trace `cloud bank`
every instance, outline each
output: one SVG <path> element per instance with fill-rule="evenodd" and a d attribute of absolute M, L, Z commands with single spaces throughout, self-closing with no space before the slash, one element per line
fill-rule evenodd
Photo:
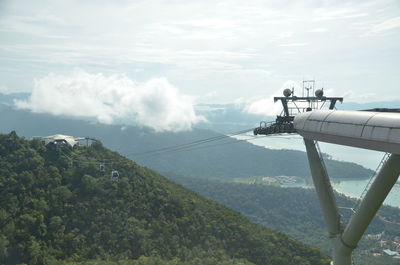
<path fill-rule="evenodd" d="M 115 75 L 93 74 L 81 71 L 76 71 L 68 75 L 49 74 L 36 80 L 30 97 L 27 101 L 15 100 L 15 104 L 18 108 L 30 110 L 39 113 L 49 113 L 55 115 L 65 115 L 77 117 L 94 118 L 100 122 L 108 124 L 117 123 L 150 127 L 158 132 L 167 131 L 179 131 L 190 130 L 194 124 L 205 119 L 195 113 L 191 97 L 181 94 L 178 89 L 164 78 L 156 78 L 142 83 L 133 81 L 124 75 Z"/>
<path fill-rule="evenodd" d="M 245 104 L 244 111 L 251 114 L 263 115 L 270 116 L 274 116 L 280 114 L 282 111 L 282 104 L 279 102 L 274 102 L 274 96 L 283 96 L 283 90 L 287 88 L 295 88 L 296 93 L 300 93 L 300 85 L 296 82 L 292 80 L 287 80 L 282 86 L 281 88 L 270 95 L 254 101 L 249 102 Z"/>
<path fill-rule="evenodd" d="M 151 76 L 163 76 L 192 95 L 204 95 L 216 91 L 218 96 L 211 99 L 214 103 L 227 103 L 241 97 L 249 99 L 257 95 L 271 94 L 283 80 L 290 79 L 300 80 L 304 75 L 311 75 L 334 86 L 338 94 L 344 94 L 349 88 L 360 93 L 374 93 L 378 87 L 387 94 L 398 95 L 400 51 L 400 9 L 399 0 L 384 0 L 348 1 L 283 1 L 243 1 L 233 0 L 211 1 L 156 0 L 150 1 L 103 1 L 39 0 L 35 1 L 17 0 L 0 0 L 0 85 L 6 87 L 7 91 L 29 90 L 33 78 L 43 76 L 50 72 L 68 71 L 77 67 L 93 72 L 121 72 L 137 80 L 145 80 Z"/>

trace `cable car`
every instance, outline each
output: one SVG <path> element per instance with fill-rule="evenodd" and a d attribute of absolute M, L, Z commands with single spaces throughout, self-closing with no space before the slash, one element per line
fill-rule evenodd
<path fill-rule="evenodd" d="M 116 170 L 112 170 L 111 175 L 111 181 L 118 181 L 119 177 L 119 172 Z"/>

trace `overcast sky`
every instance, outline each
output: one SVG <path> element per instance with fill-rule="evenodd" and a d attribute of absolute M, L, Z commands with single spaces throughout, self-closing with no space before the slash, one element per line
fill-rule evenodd
<path fill-rule="evenodd" d="M 198 103 L 250 102 L 268 97 L 283 88 L 289 80 L 300 82 L 304 79 L 315 78 L 318 86 L 323 86 L 335 96 L 344 96 L 347 101 L 367 102 L 400 99 L 400 0 L 332 1 L 289 1 L 282 0 L 264 1 L 197 1 L 177 0 L 163 1 L 47 0 L 0 0 L 0 92 L 7 93 L 25 91 L 39 94 L 49 90 L 64 91 L 65 97 L 71 85 L 78 83 L 79 90 L 87 89 L 97 94 L 93 84 L 101 80 L 112 83 L 113 88 L 119 82 L 125 83 L 124 88 L 116 99 L 120 101 L 129 90 L 153 87 L 152 94 L 159 83 L 164 92 L 171 88 L 174 100 Z M 28 102 L 20 102 L 21 107 L 36 109 L 41 103 L 32 99 Z M 145 100 L 155 102 L 148 94 Z"/>

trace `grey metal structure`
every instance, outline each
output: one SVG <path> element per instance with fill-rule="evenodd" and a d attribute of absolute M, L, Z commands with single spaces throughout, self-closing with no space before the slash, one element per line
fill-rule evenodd
<path fill-rule="evenodd" d="M 294 89 L 284 89 L 284 97 L 275 97 L 274 101 L 281 101 L 283 108 L 281 115 L 277 116 L 275 122 L 261 122 L 259 127 L 254 129 L 254 135 L 261 134 L 266 135 L 288 133 L 297 133 L 303 136 L 313 181 L 327 226 L 330 240 L 333 246 L 333 265 L 352 265 L 351 255 L 365 231 L 400 175 L 400 109 L 375 109 L 364 111 L 339 111 L 333 110 L 337 102 L 343 102 L 343 97 L 324 97 L 323 90 L 314 90 L 314 80 L 303 81 L 303 97 L 294 97 Z M 332 186 L 320 151 L 316 141 L 320 141 L 386 152 L 389 156 L 382 160 L 380 169 L 375 178 L 371 180 L 371 185 L 366 188 L 366 192 L 347 225 L 342 224 Z M 330 102 L 328 110 L 321 110 L 326 101 Z M 315 96 L 310 97 L 310 90 Z M 299 103 L 306 103 L 302 108 Z M 294 106 L 289 108 L 289 102 Z"/>
<path fill-rule="evenodd" d="M 294 121 L 294 127 L 299 134 L 306 138 L 332 143 L 363 148 L 391 153 L 400 154 L 400 113 L 362 111 L 344 111 L 322 110 L 315 111 L 298 114 Z"/>
<path fill-rule="evenodd" d="M 344 102 L 342 97 L 325 97 L 323 89 L 314 90 L 315 80 L 307 80 L 303 82 L 303 87 L 302 96 L 296 96 L 295 93 L 294 88 L 290 89 L 288 88 L 283 91 L 284 97 L 274 97 L 274 102 L 280 101 L 282 105 L 283 109 L 281 114 L 277 116 L 275 122 L 261 122 L 259 127 L 254 129 L 254 135 L 267 135 L 283 133 L 296 133 L 296 132 L 293 126 L 293 121 L 296 115 L 300 113 L 310 111 L 316 109 L 322 109 L 328 101 L 330 111 L 334 109 L 337 102 Z"/>
<path fill-rule="evenodd" d="M 328 228 L 329 236 L 333 245 L 333 265 L 352 265 L 351 255 L 365 231 L 400 175 L 400 113 L 383 113 L 348 111 L 315 111 L 307 113 L 299 114 L 294 121 L 294 127 L 298 133 L 304 137 L 308 158 L 314 184 Z M 345 227 L 341 224 L 340 216 L 328 175 L 322 157 L 315 144 L 315 140 L 324 141 L 332 143 L 353 146 L 392 153 L 378 173 L 368 191 L 348 223 Z"/>

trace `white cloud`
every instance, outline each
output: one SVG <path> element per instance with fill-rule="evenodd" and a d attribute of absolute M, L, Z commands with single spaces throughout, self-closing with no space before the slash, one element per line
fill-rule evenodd
<path fill-rule="evenodd" d="M 218 19 L 212 18 L 214 19 L 209 18 L 208 19 L 204 19 L 194 20 L 183 21 L 177 24 L 188 26 L 199 28 L 224 29 L 235 29 L 239 26 L 232 22 L 233 21 L 218 18 Z"/>
<path fill-rule="evenodd" d="M 68 115 L 78 117 L 86 117 L 95 118 L 100 122 L 109 124 L 121 122 L 129 124 L 149 127 L 157 131 L 175 131 L 190 130 L 193 124 L 203 120 L 201 116 L 195 114 L 191 98 L 180 93 L 176 87 L 171 84 L 164 78 L 155 78 L 143 83 L 136 82 L 123 75 L 115 75 L 92 74 L 81 71 L 76 71 L 69 75 L 61 75 L 49 74 L 42 78 L 35 80 L 35 84 L 29 99 L 25 101 L 16 100 L 15 103 L 18 108 L 25 109 L 40 113 L 49 113 L 55 115 Z"/>
<path fill-rule="evenodd" d="M 303 42 L 299 42 L 297 43 L 291 43 L 281 44 L 278 46 L 283 47 L 299 47 L 308 45 L 308 43 Z"/>
<path fill-rule="evenodd" d="M 282 110 L 282 106 L 280 102 L 274 102 L 274 97 L 277 96 L 283 96 L 282 93 L 284 89 L 288 88 L 292 89 L 293 87 L 295 91 L 295 93 L 299 91 L 300 91 L 300 87 L 298 83 L 294 81 L 290 80 L 287 80 L 282 86 L 281 88 L 270 95 L 261 99 L 250 102 L 245 105 L 244 110 L 245 112 L 253 114 L 258 114 L 262 115 L 273 116 L 279 114 Z"/>
<path fill-rule="evenodd" d="M 267 97 L 262 99 L 252 102 L 245 107 L 244 111 L 248 113 L 255 114 L 263 115 L 272 116 L 279 114 L 281 110 L 281 106 L 280 105 L 276 103 L 274 105 L 273 97 Z"/>
<path fill-rule="evenodd" d="M 294 34 L 292 31 L 286 31 L 288 32 L 283 32 L 278 35 L 279 40 L 280 39 L 284 39 L 289 38 L 295 35 Z"/>
<path fill-rule="evenodd" d="M 271 93 L 284 80 L 314 74 L 318 79 L 331 80 L 347 79 L 341 86 L 364 92 L 375 91 L 374 78 L 385 84 L 385 90 L 395 95 L 400 78 L 398 73 L 399 51 L 399 37 L 397 33 L 399 10 L 398 0 L 366 0 L 361 3 L 354 1 L 305 1 L 243 1 L 233 0 L 211 1 L 100 1 L 42 0 L 32 1 L 14 0 L 4 2 L 0 11 L 0 66 L 14 69 L 10 71 L 0 71 L 1 84 L 11 90 L 26 89 L 33 78 L 43 76 L 50 72 L 65 73 L 77 67 L 91 72 L 114 73 L 122 72 L 136 80 L 146 80 L 152 76 L 163 76 L 191 95 L 204 95 L 215 90 L 219 97 L 209 98 L 212 102 L 228 102 L 240 97 L 251 98 L 254 94 Z M 364 72 L 373 72 L 378 78 L 365 74 L 367 81 L 360 83 L 360 68 Z M 260 66 L 263 62 L 269 66 Z"/>
<path fill-rule="evenodd" d="M 343 96 L 347 103 L 348 102 L 353 102 L 362 104 L 363 103 L 372 102 L 377 101 L 377 98 L 379 98 L 379 101 L 387 101 L 388 99 L 389 98 L 384 98 L 381 96 L 377 97 L 376 93 L 356 93 L 351 91 L 347 91 Z"/>
<path fill-rule="evenodd" d="M 384 21 L 376 25 L 372 28 L 372 32 L 374 33 L 378 33 L 389 30 L 395 29 L 400 27 L 400 17 L 396 17 Z"/>
<path fill-rule="evenodd" d="M 0 85 L 0 94 L 6 94 L 4 95 L 15 93 L 21 92 L 19 91 L 11 90 L 11 89 L 5 86 Z"/>
<path fill-rule="evenodd" d="M 308 31 L 308 32 L 315 33 L 322 33 L 327 31 L 327 28 L 317 27 L 319 28 L 315 28 Z"/>
<path fill-rule="evenodd" d="M 353 8 L 347 9 L 337 8 L 333 9 L 329 8 L 318 8 L 314 10 L 315 19 L 316 21 L 327 20 L 335 20 L 348 19 L 364 17 L 368 16 L 369 14 L 365 12 L 359 12 L 354 6 Z"/>

